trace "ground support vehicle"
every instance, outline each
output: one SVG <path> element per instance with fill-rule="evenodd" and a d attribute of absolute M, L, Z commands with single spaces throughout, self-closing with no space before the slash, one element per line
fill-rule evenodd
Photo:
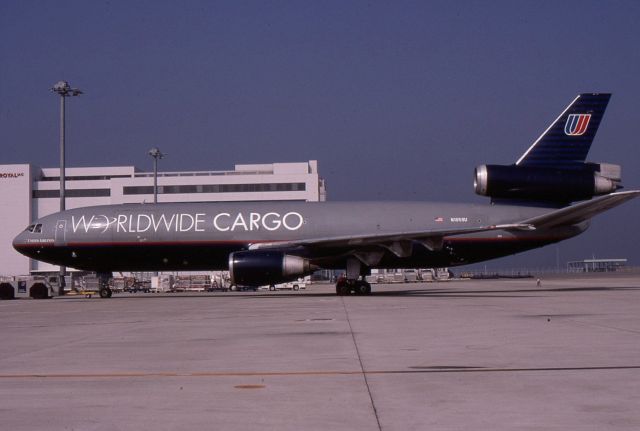
<path fill-rule="evenodd" d="M 14 279 L 8 279 L 0 282 L 0 299 L 30 298 L 37 299 L 43 299 L 50 298 L 58 295 L 57 277 L 31 276 L 27 277 L 18 277 Z M 51 277 L 56 279 L 52 285 Z"/>

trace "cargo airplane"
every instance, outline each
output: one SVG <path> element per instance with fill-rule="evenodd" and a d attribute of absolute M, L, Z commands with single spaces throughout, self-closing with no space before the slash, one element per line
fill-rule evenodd
<path fill-rule="evenodd" d="M 300 203 L 287 202 L 122 204 L 79 208 L 48 215 L 37 220 L 15 238 L 13 245 L 18 252 L 37 260 L 107 275 L 115 271 L 229 270 L 232 284 L 240 286 L 270 285 L 298 278 L 319 269 L 342 269 L 347 275 L 336 284 L 337 295 L 371 293 L 371 286 L 364 280 L 371 268 L 451 267 L 483 261 L 533 249 L 573 237 L 588 228 L 591 218 L 637 196 L 640 191 L 621 191 L 621 169 L 618 165 L 585 162 L 611 94 L 579 94 L 515 163 L 510 165 L 483 165 L 475 168 L 475 193 L 491 198 L 491 203 L 486 205 L 418 202 L 334 202 Z M 100 291 L 102 297 L 112 296 L 106 284 Z"/>

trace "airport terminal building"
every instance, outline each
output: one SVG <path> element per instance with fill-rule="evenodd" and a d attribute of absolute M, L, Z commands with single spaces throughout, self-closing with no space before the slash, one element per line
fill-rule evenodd
<path fill-rule="evenodd" d="M 158 202 L 283 201 L 304 201 L 309 202 L 324 201 L 326 197 L 324 182 L 319 176 L 317 162 L 313 160 L 302 163 L 281 163 L 236 165 L 233 171 L 220 171 L 158 172 Z M 43 168 L 30 164 L 0 165 L 0 201 L 5 205 L 0 214 L 0 275 L 22 275 L 57 271 L 58 267 L 26 258 L 15 251 L 12 246 L 12 239 L 34 220 L 59 210 L 59 196 L 60 168 Z M 99 205 L 153 202 L 153 173 L 140 171 L 131 165 L 109 167 L 66 168 L 66 181 L 65 192 L 67 209 Z"/>

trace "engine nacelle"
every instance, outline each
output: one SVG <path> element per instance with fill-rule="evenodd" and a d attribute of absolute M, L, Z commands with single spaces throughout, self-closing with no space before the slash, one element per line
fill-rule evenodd
<path fill-rule="evenodd" d="M 229 255 L 229 271 L 232 285 L 249 286 L 257 286 L 275 284 L 290 281 L 309 274 L 313 271 L 312 267 L 307 259 L 297 256 L 288 255 L 280 251 L 257 250 L 255 251 L 247 251 L 235 252 Z"/>
<path fill-rule="evenodd" d="M 612 165 L 585 164 L 583 169 L 565 169 L 508 165 L 482 165 L 477 167 L 475 171 L 474 185 L 476 193 L 482 195 L 500 199 L 516 199 L 558 202 L 570 202 L 589 199 L 594 196 L 612 192 L 620 188 L 619 181 L 620 172 L 619 167 Z M 612 178 L 609 172 L 615 173 L 618 178 Z M 602 171 L 607 172 L 604 176 Z"/>

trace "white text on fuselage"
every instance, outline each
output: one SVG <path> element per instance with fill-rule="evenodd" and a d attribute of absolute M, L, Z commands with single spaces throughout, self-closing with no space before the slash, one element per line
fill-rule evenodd
<path fill-rule="evenodd" d="M 105 215 L 79 216 L 72 216 L 71 225 L 73 232 L 99 232 L 104 233 L 111 229 L 114 233 L 175 232 L 196 232 L 217 231 L 221 232 L 254 231 L 262 230 L 275 231 L 283 229 L 293 231 L 300 229 L 304 223 L 304 217 L 299 212 L 289 212 L 282 214 L 277 212 L 257 213 L 259 212 L 238 213 L 220 212 L 211 217 L 204 213 L 138 214 L 119 214 L 109 217 Z"/>

